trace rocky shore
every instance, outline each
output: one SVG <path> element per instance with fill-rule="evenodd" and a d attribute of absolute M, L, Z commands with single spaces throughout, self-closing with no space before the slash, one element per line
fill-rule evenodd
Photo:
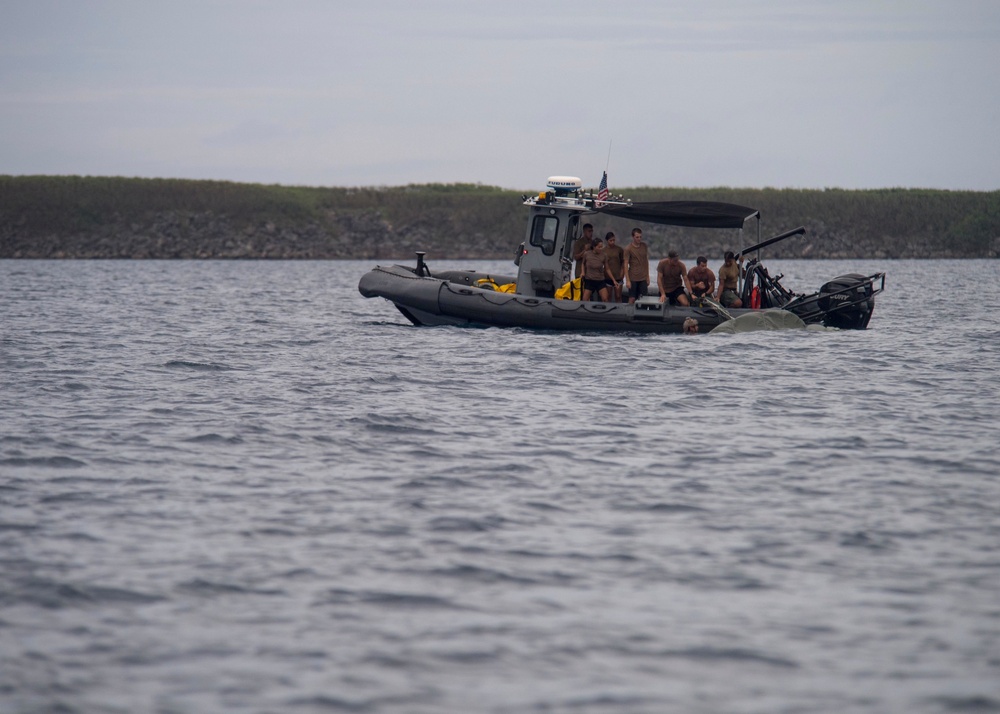
<path fill-rule="evenodd" d="M 16 223 L 0 225 L 0 258 L 34 259 L 404 259 L 421 249 L 436 259 L 469 258 L 494 259 L 511 257 L 522 236 L 494 237 L 474 228 L 444 233 L 429 225 L 394 225 L 376 215 L 345 216 L 325 222 L 281 223 L 270 221 L 247 223 L 208 211 L 200 213 L 172 212 L 157 214 L 144 223 L 120 218 L 82 232 L 36 232 L 20 229 Z M 806 221 L 806 233 L 767 249 L 769 257 L 826 259 L 837 258 L 942 258 L 1000 257 L 1000 238 L 994 238 L 984 252 L 922 236 L 894 235 L 859 235 L 845 226 L 829 226 L 817 221 Z M 645 238 L 656 256 L 673 247 L 686 256 L 704 254 L 716 257 L 728 249 L 738 248 L 735 232 L 719 235 L 687 232 L 676 228 L 645 226 Z M 626 237 L 630 227 L 609 222 L 598 227 L 598 233 L 608 229 Z M 752 243 L 756 236 L 746 233 L 745 242 Z"/>
<path fill-rule="evenodd" d="M 86 231 L 37 233 L 18 229 L 17 224 L 0 226 L 0 258 L 31 259 L 320 259 L 381 259 L 413 256 L 415 250 L 429 251 L 439 258 L 496 258 L 511 255 L 520 236 L 512 236 L 504 251 L 492 245 L 483 233 L 469 232 L 441 237 L 431 227 L 417 224 L 398 227 L 376 215 L 346 215 L 323 222 L 287 222 L 264 221 L 248 223 L 209 211 L 200 213 L 172 212 L 157 214 L 144 223 L 119 218 Z"/>
<path fill-rule="evenodd" d="M 68 192 L 65 179 L 41 177 L 36 187 L 17 177 L 0 177 L 0 259 L 409 259 L 417 249 L 436 259 L 466 258 L 499 259 L 511 257 L 523 236 L 525 214 L 519 193 L 494 189 L 444 190 L 439 187 L 404 187 L 399 189 L 359 190 L 291 189 L 196 182 L 163 182 L 153 187 L 143 179 L 76 179 Z M 727 200 L 761 207 L 766 226 L 763 238 L 803 224 L 808 232 L 766 249 L 770 258 L 1000 258 L 1000 192 L 979 194 L 939 192 L 941 205 L 963 201 L 942 219 L 940 210 L 912 216 L 920 202 L 904 193 L 900 199 L 880 197 L 879 210 L 842 210 L 859 202 L 849 191 L 839 195 L 788 193 L 779 200 L 765 191 L 706 197 L 711 200 Z M 646 225 L 645 238 L 656 256 L 676 247 L 685 257 L 703 254 L 715 257 L 741 244 L 736 231 L 694 231 L 678 228 Z M 592 218 L 599 236 L 610 229 L 626 239 L 632 226 L 618 219 Z M 119 181 L 98 193 L 87 181 Z M 756 242 L 756 230 L 744 232 L 742 246 Z M 247 198 L 240 191 L 257 191 Z M 46 192 L 45 185 L 61 189 Z"/>

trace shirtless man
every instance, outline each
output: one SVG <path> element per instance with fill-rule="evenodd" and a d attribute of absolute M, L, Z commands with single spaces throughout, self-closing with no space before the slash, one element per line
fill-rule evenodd
<path fill-rule="evenodd" d="M 642 239 L 642 231 L 638 228 L 633 228 L 631 242 L 623 249 L 623 271 L 626 289 L 629 293 L 628 304 L 633 304 L 637 299 L 644 296 L 649 283 L 649 269 L 648 246 Z"/>
<path fill-rule="evenodd" d="M 624 249 L 617 245 L 616 240 L 616 235 L 612 232 L 608 232 L 605 237 L 606 246 L 605 251 L 607 258 L 608 267 L 613 277 L 613 281 L 611 287 L 614 294 L 614 300 L 617 304 L 622 302 L 622 283 L 624 272 Z"/>
<path fill-rule="evenodd" d="M 738 283 L 740 275 L 740 267 L 736 262 L 733 251 L 726 251 L 725 256 L 725 264 L 719 268 L 718 274 L 719 282 L 717 299 L 725 308 L 742 308 L 742 302 L 738 295 Z"/>
<path fill-rule="evenodd" d="M 697 301 L 706 296 L 711 297 L 714 291 L 716 278 L 714 273 L 711 269 L 707 267 L 707 258 L 703 256 L 699 256 L 696 262 L 696 266 L 688 271 L 688 283 L 690 287 L 692 298 Z"/>
<path fill-rule="evenodd" d="M 679 260 L 677 251 L 669 250 L 667 258 L 660 261 L 657 267 L 658 284 L 661 303 L 668 302 L 672 305 L 677 304 L 684 306 L 690 305 L 685 289 L 691 289 L 686 266 Z"/>

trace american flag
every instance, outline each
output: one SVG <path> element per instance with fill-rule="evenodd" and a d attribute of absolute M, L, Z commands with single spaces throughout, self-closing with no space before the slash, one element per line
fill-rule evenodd
<path fill-rule="evenodd" d="M 607 177 L 606 170 L 603 174 L 599 187 L 598 196 L 598 201 L 606 201 L 609 195 Z"/>

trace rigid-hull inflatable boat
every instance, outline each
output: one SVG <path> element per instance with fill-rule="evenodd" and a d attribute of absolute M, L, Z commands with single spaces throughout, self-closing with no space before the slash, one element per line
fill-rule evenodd
<path fill-rule="evenodd" d="M 506 276 L 470 271 L 431 271 L 420 251 L 415 266 L 377 266 L 360 278 L 359 291 L 366 297 L 382 297 L 391 301 L 404 316 L 416 325 L 488 326 L 583 331 L 682 332 L 685 321 L 692 318 L 703 333 L 725 321 L 756 310 L 779 308 L 796 314 L 805 323 L 845 329 L 866 329 L 872 316 L 875 296 L 884 289 L 885 273 L 842 275 L 824 284 L 816 294 L 797 294 L 781 286 L 781 275 L 772 277 L 756 257 L 745 258 L 769 245 L 806 231 L 801 227 L 760 242 L 760 211 L 728 203 L 697 201 L 630 202 L 615 196 L 609 201 L 581 190 L 579 178 L 551 177 L 546 191 L 523 200 L 529 212 L 526 240 L 516 249 L 517 276 Z M 742 265 L 739 293 L 744 309 L 726 309 L 709 297 L 685 307 L 661 302 L 655 285 L 633 304 L 562 299 L 556 293 L 572 279 L 572 245 L 581 232 L 584 217 L 601 214 L 626 218 L 638 222 L 705 228 L 742 228 L 747 221 L 757 218 L 757 242 L 737 253 Z"/>

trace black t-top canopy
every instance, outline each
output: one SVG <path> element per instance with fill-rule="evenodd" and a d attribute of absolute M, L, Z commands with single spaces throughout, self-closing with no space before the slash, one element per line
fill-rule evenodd
<path fill-rule="evenodd" d="M 638 202 L 629 206 L 609 205 L 597 208 L 597 212 L 642 222 L 691 227 L 710 228 L 741 228 L 746 220 L 760 214 L 756 209 L 728 203 L 701 201 L 663 201 L 661 202 Z"/>

